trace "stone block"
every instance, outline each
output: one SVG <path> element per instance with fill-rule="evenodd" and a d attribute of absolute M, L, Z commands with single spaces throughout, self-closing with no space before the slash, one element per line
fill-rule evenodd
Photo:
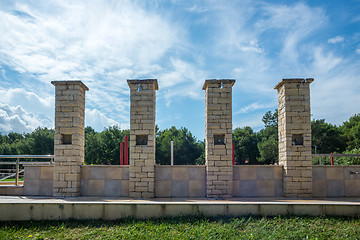
<path fill-rule="evenodd" d="M 203 180 L 201 181 L 205 182 L 206 176 L 206 171 L 205 166 L 201 167 L 190 167 L 188 168 L 189 180 Z"/>
<path fill-rule="evenodd" d="M 240 197 L 256 197 L 258 196 L 257 187 L 257 180 L 240 180 Z"/>
<path fill-rule="evenodd" d="M 282 180 L 283 178 L 283 170 L 282 166 L 278 166 L 274 167 L 274 179 L 278 180 Z"/>
<path fill-rule="evenodd" d="M 39 188 L 39 195 L 42 196 L 52 196 L 53 192 L 53 180 L 51 179 L 42 179 L 41 181 L 40 179 Z"/>
<path fill-rule="evenodd" d="M 345 196 L 348 197 L 360 197 L 360 179 L 346 179 L 345 182 Z"/>
<path fill-rule="evenodd" d="M 89 179 L 88 182 L 88 196 L 104 196 L 105 180 L 103 179 Z"/>
<path fill-rule="evenodd" d="M 172 180 L 177 181 L 185 181 L 189 180 L 188 168 L 186 167 L 172 167 Z"/>
<path fill-rule="evenodd" d="M 326 169 L 325 167 L 315 166 L 312 169 L 312 176 L 313 180 L 326 180 Z"/>
<path fill-rule="evenodd" d="M 262 167 L 260 165 L 257 169 L 257 179 L 270 180 L 274 179 L 274 169 L 275 168 L 266 166 Z"/>
<path fill-rule="evenodd" d="M 41 167 L 40 174 L 40 179 L 47 180 L 53 180 L 53 169 L 55 169 L 51 166 L 46 166 L 44 167 L 45 166 Z"/>
<path fill-rule="evenodd" d="M 105 196 L 114 197 L 121 197 L 122 195 L 122 181 L 117 179 L 109 179 L 105 180 L 105 185 L 104 194 Z"/>
<path fill-rule="evenodd" d="M 330 197 L 344 197 L 345 195 L 345 184 L 344 180 L 327 180 L 326 189 L 327 187 L 327 196 Z"/>
<path fill-rule="evenodd" d="M 327 180 L 344 180 L 344 171 L 342 166 L 338 167 L 339 166 L 332 166 L 330 167 L 326 167 L 326 176 Z"/>
<path fill-rule="evenodd" d="M 121 195 L 123 197 L 128 197 L 129 195 L 129 181 L 127 180 L 122 180 Z"/>
<path fill-rule="evenodd" d="M 105 179 L 106 173 L 106 169 L 105 167 L 101 167 L 96 166 L 92 167 L 89 167 L 89 179 Z"/>
<path fill-rule="evenodd" d="M 201 180 L 189 180 L 188 184 L 189 188 L 189 197 L 206 197 L 206 186 L 205 181 Z"/>
<path fill-rule="evenodd" d="M 80 195 L 83 196 L 88 196 L 88 184 L 89 180 L 87 179 L 81 179 L 80 190 Z"/>
<path fill-rule="evenodd" d="M 345 166 L 344 169 L 344 176 L 345 180 L 350 179 L 360 179 L 360 174 L 350 174 L 352 171 L 352 173 L 356 173 L 356 172 L 360 173 L 360 166 Z"/>
<path fill-rule="evenodd" d="M 172 197 L 188 197 L 189 195 L 189 186 L 188 181 L 176 181 L 176 180 L 172 182 Z"/>
<path fill-rule="evenodd" d="M 128 166 L 126 167 L 122 167 L 122 179 L 125 180 L 129 180 L 129 167 Z"/>
<path fill-rule="evenodd" d="M 271 197 L 275 196 L 274 185 L 274 181 L 272 180 L 257 180 L 257 196 L 262 197 Z"/>
<path fill-rule="evenodd" d="M 327 192 L 326 181 L 327 183 L 326 179 L 313 179 L 312 185 L 313 187 L 313 197 L 327 197 Z"/>
<path fill-rule="evenodd" d="M 255 166 L 241 166 L 240 169 L 240 180 L 253 180 L 257 179 L 257 167 Z"/>
<path fill-rule="evenodd" d="M 25 166 L 24 177 L 25 181 L 29 179 L 40 179 L 41 167 L 39 166 Z"/>
<path fill-rule="evenodd" d="M 283 185 L 283 181 L 281 180 L 274 180 L 274 196 L 277 197 L 282 197 L 284 196 Z"/>
<path fill-rule="evenodd" d="M 112 167 L 107 167 L 105 171 L 105 179 L 108 180 L 121 180 L 122 178 L 122 169 L 121 167 L 111 166 Z"/>
<path fill-rule="evenodd" d="M 24 184 L 24 195 L 34 196 L 39 195 L 40 191 L 40 178 L 36 179 L 34 179 L 28 178 L 30 179 L 25 179 Z M 38 173 L 39 178 L 40 176 L 40 167 L 36 168 L 33 169 L 36 169 L 36 173 L 38 169 L 39 170 Z"/>

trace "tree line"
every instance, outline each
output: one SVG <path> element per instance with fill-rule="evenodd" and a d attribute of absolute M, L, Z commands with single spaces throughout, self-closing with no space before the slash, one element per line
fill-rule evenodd
<path fill-rule="evenodd" d="M 235 128 L 233 131 L 233 141 L 235 148 L 235 160 L 236 164 L 274 164 L 278 162 L 278 131 L 277 110 L 266 112 L 262 119 L 264 126 L 258 133 L 248 126 L 241 128 Z M 360 154 L 360 114 L 356 114 L 339 126 L 334 125 L 327 123 L 324 119 L 312 120 L 311 124 L 312 128 L 312 137 L 313 153 L 343 153 Z M 170 164 L 170 141 L 174 141 L 174 161 L 176 165 L 184 165 L 188 164 L 192 165 L 205 163 L 205 142 L 197 139 L 192 134 L 187 128 L 179 128 L 173 127 L 161 130 L 156 126 L 156 158 L 157 164 Z M 129 134 L 129 130 L 122 130 L 117 126 L 113 126 L 106 128 L 100 132 L 96 132 L 93 128 L 89 126 L 85 128 L 85 164 L 95 164 L 118 165 L 120 161 L 120 142 L 124 142 L 125 136 Z M 0 133 L 0 155 L 44 155 L 53 154 L 54 140 L 54 130 L 46 128 L 37 128 L 31 133 L 22 134 L 18 133 L 9 133 L 4 135 Z M 337 164 L 360 164 L 360 159 L 356 158 L 342 157 L 337 159 Z"/>

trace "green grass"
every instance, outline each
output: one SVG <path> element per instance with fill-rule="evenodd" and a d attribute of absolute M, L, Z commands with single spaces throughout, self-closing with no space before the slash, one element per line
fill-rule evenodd
<path fill-rule="evenodd" d="M 15 182 L 15 178 L 9 178 L 7 179 L 1 180 L 1 182 Z M 19 181 L 23 181 L 23 177 L 21 177 L 20 176 Z"/>
<path fill-rule="evenodd" d="M 255 217 L 233 218 L 178 217 L 176 218 L 168 218 L 143 220 L 127 219 L 115 221 L 44 221 L 36 222 L 32 221 L 24 222 L 4 222 L 0 223 L 0 239 L 154 239 L 262 239 L 360 239 L 360 218 L 304 217 L 253 218 Z"/>

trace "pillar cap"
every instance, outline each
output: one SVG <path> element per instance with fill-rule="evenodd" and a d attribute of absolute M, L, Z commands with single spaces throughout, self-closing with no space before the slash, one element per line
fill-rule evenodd
<path fill-rule="evenodd" d="M 81 81 L 79 80 L 62 80 L 60 81 L 51 81 L 51 84 L 55 86 L 60 85 L 79 85 L 87 91 L 90 89 Z"/>
<path fill-rule="evenodd" d="M 313 82 L 314 80 L 314 78 L 292 78 L 290 79 L 282 79 L 274 88 L 274 89 L 278 89 L 285 83 L 309 83 L 309 84 Z"/>
<path fill-rule="evenodd" d="M 151 83 L 155 85 L 155 90 L 156 90 L 160 89 L 158 88 L 158 84 L 157 79 L 128 79 L 127 82 L 130 88 L 130 84 L 147 84 Z"/>
<path fill-rule="evenodd" d="M 235 83 L 235 79 L 207 79 L 206 81 L 205 79 L 204 86 L 203 84 L 202 90 L 205 90 L 208 84 L 211 83 L 216 83 L 220 84 L 221 82 L 224 83 L 229 83 L 233 84 L 231 85 L 232 87 Z"/>

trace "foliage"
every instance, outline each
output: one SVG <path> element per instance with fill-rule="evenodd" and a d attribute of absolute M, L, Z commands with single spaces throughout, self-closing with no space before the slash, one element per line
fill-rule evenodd
<path fill-rule="evenodd" d="M 39 128 L 35 129 L 32 133 L 23 134 L 15 133 L 10 133 L 6 135 L 0 135 L 0 155 L 48 155 L 54 153 L 54 129 L 43 128 Z"/>
<path fill-rule="evenodd" d="M 108 128 L 101 132 L 97 132 L 89 126 L 85 128 L 85 163 L 90 165 L 91 164 L 120 165 L 120 142 L 125 142 L 125 136 L 129 134 L 129 130 L 122 130 L 117 126 L 112 126 Z"/>
<path fill-rule="evenodd" d="M 349 150 L 357 148 L 360 148 L 360 114 L 355 114 L 354 116 L 350 117 L 349 121 L 344 122 L 342 126 L 340 127 L 343 135 L 342 135 L 345 139 L 346 145 L 346 149 Z"/>
<path fill-rule="evenodd" d="M 338 157 L 340 158 L 335 158 L 334 163 L 334 164 L 339 165 L 360 165 L 360 157 Z M 347 150 L 342 154 L 360 154 L 360 148 L 353 148 L 355 149 Z"/>
<path fill-rule="evenodd" d="M 13 222 L 4 222 L 0 223 L 0 239 L 358 239 L 360 234 L 360 218 L 319 217 L 297 217 L 293 216 L 285 217 L 254 217 L 222 218 L 192 217 L 183 217 L 152 219 L 138 220 L 129 218 L 113 221 L 90 220 L 84 221 L 41 221 Z"/>
<path fill-rule="evenodd" d="M 325 122 L 325 119 L 320 119 L 318 120 L 312 120 L 311 124 L 312 132 L 312 145 L 314 146 L 313 151 L 314 153 L 316 147 L 316 153 L 322 153 L 341 152 L 345 150 L 346 143 L 341 135 L 341 129 L 335 125 L 330 124 Z"/>
<path fill-rule="evenodd" d="M 264 164 L 275 164 L 278 160 L 278 112 L 276 108 L 273 113 L 269 111 L 263 116 L 262 120 L 265 126 L 265 128 L 259 131 L 258 136 L 259 141 L 257 146 L 258 146 L 260 157 L 257 158 L 258 162 Z"/>
<path fill-rule="evenodd" d="M 204 144 L 201 142 L 196 140 L 188 129 L 184 128 L 177 129 L 177 128 L 173 126 L 169 129 L 166 129 L 161 131 L 157 131 L 156 138 L 156 163 L 164 165 L 169 165 L 171 158 L 171 147 L 170 145 L 172 140 L 174 143 L 174 165 L 184 165 L 188 164 L 193 165 L 203 163 L 204 151 Z"/>
<path fill-rule="evenodd" d="M 257 158 L 259 155 L 259 150 L 257 145 L 258 143 L 258 138 L 256 134 L 249 126 L 242 128 L 237 128 L 233 130 L 233 141 L 235 149 L 235 156 L 236 164 L 245 164 L 247 160 L 249 164 L 256 164 Z"/>

